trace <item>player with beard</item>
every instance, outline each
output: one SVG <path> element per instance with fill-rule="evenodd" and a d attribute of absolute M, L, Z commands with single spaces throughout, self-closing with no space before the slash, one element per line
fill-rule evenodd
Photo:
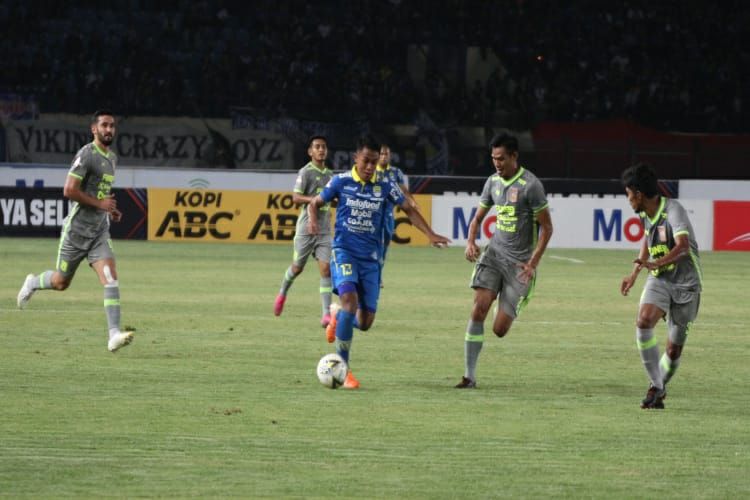
<path fill-rule="evenodd" d="M 86 258 L 104 287 L 104 305 L 109 331 L 108 351 L 114 352 L 132 341 L 134 333 L 120 330 L 120 299 L 118 278 L 109 230 L 110 220 L 117 222 L 122 218 L 112 191 L 117 160 L 116 154 L 110 149 L 116 132 L 116 123 L 113 113 L 108 110 L 99 110 L 93 114 L 90 127 L 94 140 L 80 149 L 75 156 L 67 176 L 63 190 L 63 195 L 74 203 L 63 224 L 55 270 L 47 270 L 38 275 L 28 274 L 17 297 L 17 306 L 23 309 L 37 290 L 54 290 L 63 291 L 69 287 L 81 261 Z"/>

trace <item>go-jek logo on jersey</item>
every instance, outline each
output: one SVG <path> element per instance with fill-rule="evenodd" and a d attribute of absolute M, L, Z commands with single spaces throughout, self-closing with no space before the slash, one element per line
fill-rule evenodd
<path fill-rule="evenodd" d="M 622 241 L 622 237 L 631 242 L 637 242 L 641 240 L 644 234 L 644 230 L 639 217 L 635 216 L 629 218 L 623 222 L 623 217 L 622 210 L 618 209 L 613 209 L 608 217 L 604 209 L 594 209 L 593 214 L 593 237 L 594 241 Z"/>

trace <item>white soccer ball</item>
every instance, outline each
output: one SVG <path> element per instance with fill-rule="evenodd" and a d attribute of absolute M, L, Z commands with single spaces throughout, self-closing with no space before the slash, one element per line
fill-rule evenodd
<path fill-rule="evenodd" d="M 322 357 L 318 363 L 317 368 L 317 375 L 320 383 L 329 388 L 336 389 L 344 383 L 348 372 L 348 365 L 340 355 L 336 353 L 330 353 Z"/>

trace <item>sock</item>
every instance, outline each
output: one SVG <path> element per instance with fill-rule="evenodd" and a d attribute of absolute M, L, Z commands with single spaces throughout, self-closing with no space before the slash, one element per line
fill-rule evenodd
<path fill-rule="evenodd" d="M 330 307 L 332 298 L 332 281 L 330 277 L 326 278 L 321 277 L 320 282 L 320 291 L 322 307 L 323 315 L 329 314 Z"/>
<path fill-rule="evenodd" d="M 342 309 L 337 314 L 336 336 L 335 345 L 336 351 L 348 364 L 349 360 L 349 353 L 353 336 L 353 324 L 355 315 Z"/>
<path fill-rule="evenodd" d="M 291 287 L 296 277 L 292 271 L 292 267 L 291 266 L 286 270 L 284 278 L 281 285 L 280 294 L 286 296 L 290 287 Z"/>
<path fill-rule="evenodd" d="M 48 270 L 33 278 L 31 282 L 31 286 L 33 290 L 50 289 L 51 287 L 51 278 L 54 272 Z"/>
<path fill-rule="evenodd" d="M 673 360 L 669 357 L 666 351 L 662 356 L 659 364 L 660 368 L 661 378 L 664 385 L 666 385 L 673 376 L 677 369 L 680 363 L 680 358 Z"/>
<path fill-rule="evenodd" d="M 465 337 L 465 377 L 470 379 L 476 382 L 476 368 L 480 352 L 483 346 L 483 323 L 469 320 Z"/>
<path fill-rule="evenodd" d="M 659 364 L 659 353 L 658 342 L 653 333 L 653 329 L 647 329 L 637 328 L 637 334 L 636 341 L 644 367 L 653 386 L 662 389 L 663 385 Z"/>
<path fill-rule="evenodd" d="M 116 280 L 104 286 L 104 306 L 109 328 L 110 337 L 114 334 L 120 332 L 120 303 L 119 284 L 117 280 Z"/>

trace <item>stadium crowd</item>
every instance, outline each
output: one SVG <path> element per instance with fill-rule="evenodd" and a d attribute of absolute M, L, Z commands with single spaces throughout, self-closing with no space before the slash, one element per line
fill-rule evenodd
<path fill-rule="evenodd" d="M 554 2 L 511 0 L 492 2 L 452 0 L 363 0 L 301 3 L 284 0 L 260 0 L 249 2 L 170 0 L 155 2 L 128 0 L 103 4 L 91 1 L 9 0 L 0 4 L 0 21 L 4 34 L 0 41 L 0 91 L 34 93 L 43 112 L 87 113 L 104 104 L 130 115 L 227 116 L 231 106 L 249 106 L 273 115 L 290 114 L 329 120 L 360 116 L 396 124 L 421 109 L 442 124 L 491 125 L 501 121 L 511 128 L 528 127 L 543 119 L 573 121 L 626 117 L 663 130 L 722 132 L 748 132 L 748 70 L 750 63 L 750 4 L 737 0 L 715 3 L 641 0 Z M 501 63 L 488 78 L 467 83 L 463 69 L 465 47 L 479 47 L 485 57 L 496 57 Z M 427 58 L 423 78 L 414 78 L 413 55 Z"/>

